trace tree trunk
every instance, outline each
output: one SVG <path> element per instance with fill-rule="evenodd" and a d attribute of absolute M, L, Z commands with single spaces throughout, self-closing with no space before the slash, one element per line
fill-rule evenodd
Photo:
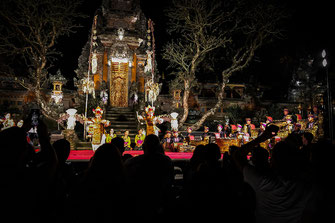
<path fill-rule="evenodd" d="M 208 117 L 214 115 L 217 110 L 222 106 L 223 100 L 224 90 L 226 83 L 225 81 L 224 81 L 221 86 L 221 89 L 219 93 L 217 102 L 213 108 L 212 108 L 208 111 L 194 124 L 190 127 L 194 130 L 198 130 L 203 124 Z"/>
<path fill-rule="evenodd" d="M 189 112 L 189 108 L 188 101 L 190 93 L 190 82 L 189 80 L 185 80 L 184 82 L 184 86 L 183 103 L 183 115 L 181 119 L 179 121 L 179 128 L 181 128 L 185 122 L 188 116 Z"/>

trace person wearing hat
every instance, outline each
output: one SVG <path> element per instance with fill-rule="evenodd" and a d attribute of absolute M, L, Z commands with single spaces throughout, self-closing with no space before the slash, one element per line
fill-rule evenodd
<path fill-rule="evenodd" d="M 270 125 L 273 121 L 273 118 L 269 116 L 266 116 L 267 119 L 265 123 L 266 123 L 266 126 Z"/>
<path fill-rule="evenodd" d="M 223 130 L 223 137 L 225 138 L 229 137 L 229 136 L 231 133 L 231 129 L 229 124 L 227 123 L 226 123 Z"/>
<path fill-rule="evenodd" d="M 110 124 L 111 123 L 107 120 L 102 119 L 103 109 L 102 110 L 99 106 L 95 109 L 93 109 L 93 114 L 94 112 L 95 116 L 94 118 L 87 119 L 86 117 L 85 121 L 87 122 L 90 121 L 94 124 L 90 125 L 92 126 L 92 147 L 93 151 L 94 151 L 101 146 L 100 145 L 104 144 L 105 142 L 106 135 L 104 133 L 104 127 L 108 127 Z"/>
<path fill-rule="evenodd" d="M 202 141 L 206 139 L 208 137 L 210 137 L 209 128 L 210 127 L 204 126 L 204 132 L 203 132 L 201 137 Z"/>
<path fill-rule="evenodd" d="M 161 141 L 164 150 L 167 151 L 172 151 L 173 149 L 173 142 L 171 136 L 171 131 L 166 131 L 163 140 L 162 138 L 162 143 Z"/>
<path fill-rule="evenodd" d="M 251 137 L 251 130 L 254 130 L 255 129 L 255 125 L 251 123 L 251 118 L 246 118 L 245 121 L 246 119 L 246 123 L 243 127 L 243 132 L 244 134 L 248 134 L 249 137 Z"/>
<path fill-rule="evenodd" d="M 261 121 L 260 126 L 258 133 L 258 136 L 261 136 L 265 130 L 267 126 L 267 123 L 266 122 L 262 122 Z"/>
<path fill-rule="evenodd" d="M 297 119 L 298 118 L 294 115 L 291 115 L 288 108 L 284 108 L 283 113 L 284 115 L 282 121 L 286 122 L 286 119 L 290 118 L 292 123 L 295 123 Z"/>
<path fill-rule="evenodd" d="M 291 134 L 294 128 L 293 120 L 291 115 L 287 115 L 286 117 L 286 121 L 287 125 L 286 124 L 285 130 L 288 131 L 288 134 Z"/>
<path fill-rule="evenodd" d="M 187 140 L 188 142 L 194 140 L 194 134 L 192 134 L 192 128 L 190 127 L 187 128 L 187 133 L 186 137 L 189 139 Z"/>
<path fill-rule="evenodd" d="M 313 134 L 314 138 L 317 138 L 318 125 L 314 118 L 314 115 L 313 114 L 309 114 L 308 117 L 308 121 L 307 128 L 304 130 L 307 132 L 309 132 Z"/>
<path fill-rule="evenodd" d="M 183 137 L 181 136 L 179 136 L 179 132 L 177 131 L 173 131 L 173 135 L 172 139 L 173 143 L 179 143 L 183 142 Z"/>
<path fill-rule="evenodd" d="M 301 129 L 301 124 L 299 123 L 295 123 L 294 125 L 294 129 L 292 133 L 298 134 L 302 134 L 303 132 Z"/>
<path fill-rule="evenodd" d="M 286 121 L 287 115 L 289 115 L 289 109 L 288 108 L 284 108 L 283 111 L 283 113 L 284 117 L 283 115 L 282 121 Z"/>
<path fill-rule="evenodd" d="M 173 131 L 172 143 L 173 147 L 172 151 L 178 151 L 178 148 L 181 143 L 183 143 L 184 140 L 182 136 L 179 136 L 179 132 L 177 131 Z"/>
<path fill-rule="evenodd" d="M 219 138 L 224 138 L 224 136 L 223 127 L 220 123 L 217 127 L 218 132 L 216 133 L 216 137 Z"/>
<path fill-rule="evenodd" d="M 319 112 L 318 106 L 314 105 L 311 113 L 313 116 L 315 121 L 317 121 L 318 120 Z"/>
<path fill-rule="evenodd" d="M 240 139 L 242 139 L 244 134 L 242 131 L 242 125 L 240 124 L 235 125 L 237 126 L 233 125 L 232 124 L 232 128 L 233 132 L 230 135 L 230 137 Z"/>

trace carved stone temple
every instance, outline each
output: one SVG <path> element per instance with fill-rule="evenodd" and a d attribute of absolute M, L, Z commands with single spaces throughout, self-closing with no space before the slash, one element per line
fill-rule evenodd
<path fill-rule="evenodd" d="M 140 8 L 140 0 L 104 0 L 101 7 L 97 12 L 95 17 L 96 23 L 96 27 L 93 31 L 94 37 L 94 43 L 89 57 L 96 59 L 92 65 L 94 70 L 93 74 L 93 78 L 96 90 L 101 90 L 102 86 L 107 86 L 109 96 L 108 103 L 110 107 L 129 107 L 129 99 L 134 92 L 140 96 L 144 95 L 146 78 L 144 72 L 144 68 L 147 58 L 146 50 L 148 50 L 147 38 L 148 34 L 147 27 L 147 20 Z"/>

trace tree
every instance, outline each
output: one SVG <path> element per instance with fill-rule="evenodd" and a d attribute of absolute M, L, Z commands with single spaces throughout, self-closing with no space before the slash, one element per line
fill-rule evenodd
<path fill-rule="evenodd" d="M 56 48 L 56 42 L 59 37 L 67 35 L 68 36 L 81 26 L 77 24 L 76 19 L 84 16 L 76 11 L 81 1 L 71 0 L 5 0 L 0 2 L 0 18 L 1 22 L 0 31 L 0 55 L 5 56 L 9 62 L 12 59 L 22 61 L 22 68 L 18 73 L 17 63 L 9 63 L 7 67 L 2 72 L 12 77 L 29 92 L 34 94 L 36 103 L 38 104 L 44 116 L 51 119 L 56 120 L 58 115 L 48 105 L 47 98 L 43 96 L 43 91 L 47 84 L 48 80 L 48 70 L 53 66 L 56 59 L 61 53 Z M 27 76 L 22 79 L 23 73 Z"/>
<path fill-rule="evenodd" d="M 183 116 L 179 122 L 181 127 L 187 119 L 189 110 L 188 103 L 188 99 L 192 88 L 197 82 L 197 72 L 201 64 L 208 63 L 207 59 L 216 52 L 216 57 L 221 59 L 218 63 L 221 70 L 221 82 L 217 97 L 217 102 L 214 107 L 207 111 L 191 128 L 198 129 L 209 116 L 214 115 L 218 108 L 222 106 L 225 86 L 231 75 L 246 68 L 253 58 L 256 50 L 260 48 L 262 45 L 276 37 L 282 37 L 282 31 L 279 27 L 280 23 L 285 16 L 282 10 L 270 3 L 259 1 L 226 1 L 223 3 L 221 1 L 183 0 L 181 1 L 174 1 L 174 8 L 168 11 L 169 25 L 169 30 L 170 34 L 175 34 L 176 38 L 173 39 L 165 46 L 163 58 L 169 61 L 169 68 L 173 68 L 173 74 L 176 75 L 175 81 L 183 83 Z"/>

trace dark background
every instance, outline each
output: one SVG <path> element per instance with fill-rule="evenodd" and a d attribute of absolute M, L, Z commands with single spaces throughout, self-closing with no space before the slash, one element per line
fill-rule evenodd
<path fill-rule="evenodd" d="M 271 43 L 265 46 L 257 52 L 255 59 L 246 70 L 231 77 L 231 82 L 243 83 L 247 83 L 251 81 L 269 86 L 275 91 L 283 89 L 283 85 L 287 86 L 293 71 L 297 68 L 300 58 L 308 56 L 314 59 L 314 67 L 320 67 L 319 75 L 323 78 L 324 74 L 321 63 L 321 52 L 324 48 L 327 52 L 328 67 L 331 77 L 334 69 L 333 63 L 335 46 L 334 45 L 335 35 L 333 30 L 335 18 L 332 5 L 330 1 L 295 1 L 283 0 L 279 3 L 284 4 L 291 16 L 285 24 L 286 34 L 285 38 Z M 85 0 L 80 10 L 89 17 L 80 21 L 83 27 L 69 37 L 61 38 L 58 42 L 58 49 L 63 52 L 63 56 L 59 60 L 55 67 L 60 67 L 63 75 L 71 79 L 75 76 L 74 70 L 77 68 L 78 58 L 80 56 L 82 48 L 88 39 L 95 11 L 101 5 L 101 1 Z M 161 75 L 163 73 L 168 74 L 166 68 L 167 62 L 161 59 L 161 52 L 163 45 L 170 40 L 165 30 L 166 24 L 166 19 L 164 16 L 164 10 L 171 5 L 171 0 L 160 1 L 150 0 L 141 0 L 141 7 L 147 18 L 151 18 L 155 24 L 156 54 L 158 70 Z M 71 81 L 67 86 L 71 88 Z"/>

